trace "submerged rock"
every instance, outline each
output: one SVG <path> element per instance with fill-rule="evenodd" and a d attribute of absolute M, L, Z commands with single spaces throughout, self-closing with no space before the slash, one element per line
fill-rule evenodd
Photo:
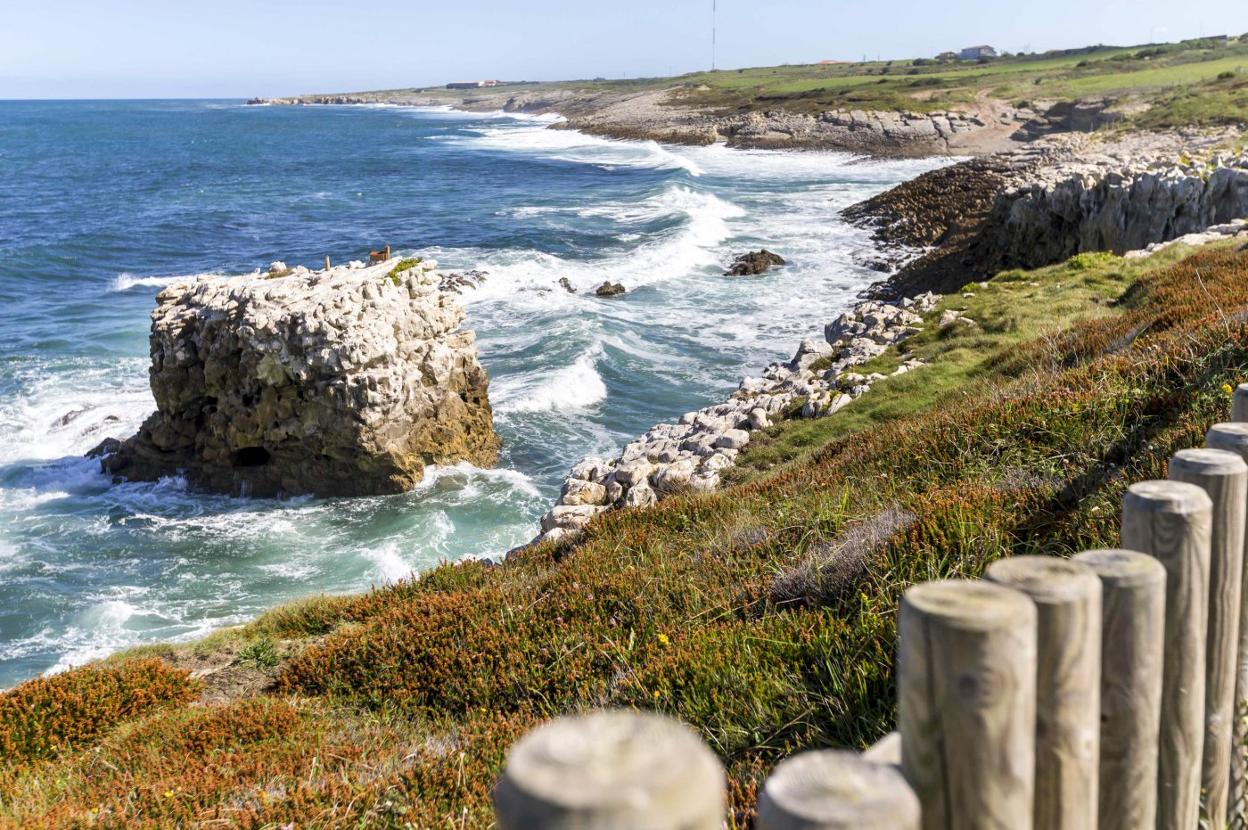
<path fill-rule="evenodd" d="M 473 332 L 459 329 L 464 313 L 450 295 L 439 289 L 436 264 L 426 261 L 395 272 L 393 262 L 367 268 L 343 268 L 271 279 L 243 277 L 177 283 L 161 292 L 152 315 L 150 383 L 158 408 L 135 435 L 119 446 L 102 448 L 104 470 L 128 479 L 151 480 L 183 473 L 192 487 L 235 494 L 262 496 L 309 493 L 321 496 L 353 496 L 405 492 L 421 479 L 426 465 L 462 461 L 491 465 L 499 447 L 487 394 L 488 377 L 477 360 Z"/>
<path fill-rule="evenodd" d="M 626 291 L 625 287 L 619 283 L 613 283 L 606 281 L 595 290 L 596 296 L 603 297 L 610 297 L 624 294 Z"/>
<path fill-rule="evenodd" d="M 782 257 L 769 251 L 763 249 L 756 252 L 750 252 L 737 256 L 724 274 L 728 276 L 751 276 L 765 273 L 773 267 L 783 266 L 787 262 Z"/>

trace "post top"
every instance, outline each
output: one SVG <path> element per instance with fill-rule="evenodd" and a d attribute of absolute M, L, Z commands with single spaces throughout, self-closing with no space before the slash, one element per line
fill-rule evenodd
<path fill-rule="evenodd" d="M 692 729 L 682 723 L 657 714 L 631 711 L 597 711 L 586 714 L 562 717 L 538 727 L 518 741 L 508 753 L 505 770 L 495 795 L 496 803 L 525 804 L 541 812 L 527 813 L 535 820 L 552 815 L 572 816 L 592 810 L 594 814 L 609 813 L 619 818 L 619 827 L 642 825 L 656 817 L 665 817 L 664 827 L 702 826 L 694 823 L 708 812 L 707 800 L 715 800 L 722 815 L 725 798 L 725 774 L 721 763 Z"/>
<path fill-rule="evenodd" d="M 1135 483 L 1129 486 L 1123 504 L 1148 512 L 1163 513 L 1194 513 L 1212 510 L 1212 502 L 1204 489 L 1194 484 L 1171 480 L 1155 480 Z"/>
<path fill-rule="evenodd" d="M 1248 423 L 1242 422 L 1225 422 L 1213 425 L 1206 434 L 1206 443 L 1211 448 L 1235 452 L 1243 456 L 1248 453 Z"/>
<path fill-rule="evenodd" d="M 1085 565 L 1061 557 L 1040 555 L 1023 555 L 1000 560 L 989 566 L 985 574 L 985 579 L 1021 591 L 1038 603 L 1045 604 L 1057 604 L 1081 600 L 1100 593 L 1100 582 L 1095 573 Z"/>
<path fill-rule="evenodd" d="M 1215 476 L 1248 475 L 1248 465 L 1241 456 L 1236 453 L 1221 449 L 1203 448 L 1182 449 L 1174 455 L 1170 463 L 1170 473 L 1172 477 L 1188 475 Z"/>
<path fill-rule="evenodd" d="M 798 754 L 780 763 L 766 781 L 759 803 L 759 824 L 767 829 L 805 827 L 834 828 L 918 827 L 920 811 L 918 799 L 901 774 L 893 766 L 869 761 L 852 752 L 837 750 L 821 750 Z"/>
<path fill-rule="evenodd" d="M 1129 587 L 1139 585 L 1164 584 L 1166 577 L 1165 567 L 1154 557 L 1141 552 L 1122 549 L 1099 549 L 1078 553 L 1072 560 L 1088 567 L 1096 573 L 1102 581 L 1116 586 Z"/>
<path fill-rule="evenodd" d="M 926 616 L 939 618 L 947 625 L 974 630 L 989 630 L 1013 626 L 1022 620 L 1034 619 L 1036 614 L 1035 605 L 1025 594 L 1004 586 L 977 580 L 941 580 L 914 585 L 904 593 L 902 601 L 903 609 L 908 606 Z"/>

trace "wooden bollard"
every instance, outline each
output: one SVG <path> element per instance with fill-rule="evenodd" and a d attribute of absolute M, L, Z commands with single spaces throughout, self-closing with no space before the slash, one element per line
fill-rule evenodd
<path fill-rule="evenodd" d="M 1096 550 L 1078 554 L 1073 560 L 1094 570 L 1102 583 L 1101 711 L 1099 781 L 1099 830 L 1136 830 L 1156 826 L 1157 769 L 1165 634 L 1165 568 L 1152 555 L 1122 550 Z"/>
<path fill-rule="evenodd" d="M 825 750 L 804 753 L 791 757 L 777 766 L 766 782 L 759 801 L 757 830 L 920 830 L 920 806 L 917 798 L 899 771 L 890 765 L 871 762 L 852 752 Z"/>
<path fill-rule="evenodd" d="M 1248 384 L 1239 384 L 1233 393 L 1231 421 L 1236 422 L 1248 422 Z"/>
<path fill-rule="evenodd" d="M 583 715 L 559 718 L 528 733 L 509 750 L 504 771 L 493 793 L 496 818 L 500 830 L 547 828 L 554 830 L 626 830 L 633 827 L 654 830 L 721 830 L 726 814 L 726 774 L 718 759 L 689 727 L 661 715 L 629 711 L 601 711 Z"/>
<path fill-rule="evenodd" d="M 1248 730 L 1243 718 L 1248 709 L 1248 537 L 1245 542 L 1246 558 L 1244 576 L 1245 583 L 1241 593 L 1241 607 L 1238 644 L 1232 742 L 1232 751 L 1228 815 L 1233 814 L 1248 798 Z M 1206 434 L 1206 444 L 1210 448 L 1233 452 L 1248 462 L 1248 422 L 1215 424 Z M 1242 398 L 1248 407 L 1248 385 L 1241 385 L 1235 396 L 1236 406 Z"/>
<path fill-rule="evenodd" d="M 1205 737 L 1202 758 L 1202 784 L 1207 815 L 1221 820 L 1227 813 L 1228 806 L 1235 691 L 1241 611 L 1244 545 L 1244 520 L 1248 497 L 1248 467 L 1236 453 L 1211 449 L 1190 449 L 1177 452 L 1170 463 L 1170 479 L 1202 486 L 1212 501 L 1212 519 L 1209 575 L 1210 587 L 1206 649 Z"/>
<path fill-rule="evenodd" d="M 898 671 L 898 724 L 902 739 L 902 770 L 921 802 L 923 830 L 1029 830 L 1033 825 L 1037 618 L 1036 605 L 1021 592 L 979 581 L 940 581 L 916 585 L 905 592 L 900 609 Z"/>
<path fill-rule="evenodd" d="M 985 579 L 1022 592 L 1031 598 L 1038 609 L 1035 799 L 1035 830 L 1096 830 L 1099 751 L 1099 711 L 1101 647 L 1101 583 L 1088 567 L 1054 556 L 1020 556 L 994 562 L 986 571 Z"/>
<path fill-rule="evenodd" d="M 1210 544 L 1212 504 L 1204 490 L 1195 485 L 1174 481 L 1149 481 L 1131 485 L 1123 499 L 1122 547 L 1145 552 L 1157 558 L 1166 570 L 1166 602 L 1164 660 L 1158 764 L 1157 830 L 1191 830 L 1198 825 L 1200 806 L 1201 763 L 1204 733 L 1205 647 L 1208 618 Z"/>

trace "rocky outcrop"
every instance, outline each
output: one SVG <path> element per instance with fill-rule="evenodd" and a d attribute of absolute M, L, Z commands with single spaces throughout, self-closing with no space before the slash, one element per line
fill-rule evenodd
<path fill-rule="evenodd" d="M 175 284 L 160 293 L 152 315 L 150 382 L 158 409 L 130 440 L 104 449 L 103 469 L 125 479 L 150 480 L 183 473 L 192 487 L 241 495 L 265 496 L 308 493 L 324 496 L 352 496 L 404 492 L 422 478 L 425 465 L 466 460 L 482 466 L 493 463 L 500 443 L 493 429 L 486 373 L 477 360 L 473 332 L 459 329 L 465 314 L 449 293 L 440 290 L 436 263 L 408 260 L 365 268 L 361 263 L 314 273 L 305 268 L 271 270 L 272 275 L 203 279 Z"/>
<path fill-rule="evenodd" d="M 1183 158 L 1122 165 L 1080 165 L 1068 170 L 1060 168 L 1022 186 L 1011 189 L 998 200 L 979 244 L 990 272 L 1012 267 L 1032 268 L 1064 260 L 1079 252 L 1106 251 L 1121 254 L 1248 215 L 1248 151 L 1238 154 L 1216 153 L 1202 159 Z"/>
<path fill-rule="evenodd" d="M 939 298 L 930 294 L 894 304 L 865 300 L 827 325 L 822 340 L 804 340 L 791 361 L 771 364 L 760 377 L 743 378 L 736 393 L 726 402 L 684 414 L 677 423 L 658 424 L 612 459 L 589 457 L 577 462 L 565 480 L 559 501 L 542 519 L 540 540 L 558 540 L 579 532 L 598 514 L 614 508 L 647 506 L 676 493 L 713 490 L 719 486 L 722 472 L 733 466 L 739 453 L 751 442 L 751 433 L 792 417 L 812 418 L 834 413 L 865 393 L 885 375 L 849 371 L 920 331 L 925 313 L 934 307 Z M 893 374 L 901 374 L 923 365 L 916 360 L 903 363 Z"/>
<path fill-rule="evenodd" d="M 737 256 L 726 272 L 724 276 L 750 276 L 764 274 L 773 267 L 785 266 L 786 262 L 782 257 L 764 249 L 756 252 L 750 252 Z"/>
<path fill-rule="evenodd" d="M 876 296 L 903 296 L 925 291 L 952 293 L 965 284 L 1011 268 L 1035 268 L 1062 261 L 1077 253 L 1095 251 L 1126 253 L 1248 215 L 1248 153 L 1233 154 L 1215 149 L 1237 135 L 1223 131 L 1194 133 L 1140 133 L 1108 139 L 1069 136 L 1041 141 L 1027 150 L 968 161 L 926 174 L 844 212 L 847 219 L 873 228 L 875 239 L 886 252 L 885 270 L 900 266 L 900 271 L 875 289 Z"/>
<path fill-rule="evenodd" d="M 606 281 L 595 289 L 595 295 L 599 297 L 612 297 L 621 295 L 627 292 L 624 285 L 620 283 L 614 283 Z"/>

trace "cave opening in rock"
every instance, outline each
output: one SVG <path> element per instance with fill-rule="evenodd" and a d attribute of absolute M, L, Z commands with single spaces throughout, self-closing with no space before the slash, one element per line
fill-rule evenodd
<path fill-rule="evenodd" d="M 263 466 L 268 463 L 271 458 L 270 452 L 262 447 L 246 447 L 236 451 L 233 455 L 233 465 L 236 467 L 258 467 Z"/>

